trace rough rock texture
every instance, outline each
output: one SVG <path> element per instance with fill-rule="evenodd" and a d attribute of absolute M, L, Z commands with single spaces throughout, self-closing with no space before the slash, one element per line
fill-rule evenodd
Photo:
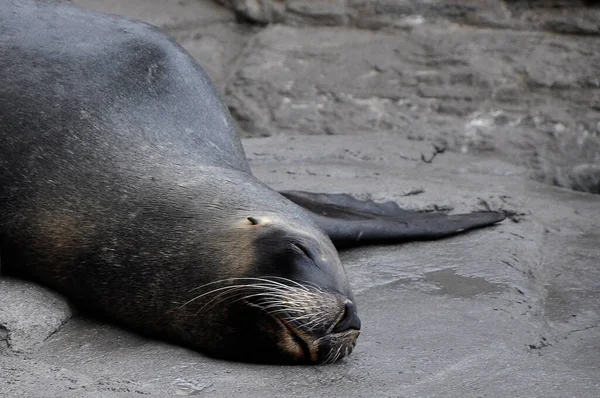
<path fill-rule="evenodd" d="M 268 26 L 257 35 L 247 56 L 226 89 L 228 103 L 247 135 L 254 136 L 299 132 L 310 134 L 341 134 L 370 131 L 394 131 L 401 135 L 438 142 L 450 150 L 499 152 L 506 159 L 528 166 L 537 180 L 584 191 L 600 193 L 600 83 L 596 65 L 600 65 L 600 8 L 586 8 L 578 2 L 422 1 L 332 1 L 315 3 L 301 0 L 252 2 L 232 0 L 226 3 L 240 12 L 254 4 L 277 5 L 283 10 L 281 16 L 264 22 L 280 21 L 288 24 Z M 547 30 L 572 34 L 549 34 Z M 311 25 L 334 25 L 326 28 Z"/>
<path fill-rule="evenodd" d="M 408 208 L 457 211 L 490 209 L 503 210 L 510 218 L 498 226 L 441 241 L 356 249 L 341 254 L 355 290 L 364 327 L 354 354 L 336 365 L 320 367 L 259 366 L 216 361 L 187 349 L 147 339 L 103 322 L 72 314 L 67 304 L 57 295 L 28 282 L 0 278 L 0 396 L 89 397 L 152 395 L 266 396 L 439 397 L 600 397 L 600 232 L 600 201 L 597 196 L 537 183 L 530 178 L 583 190 L 600 189 L 600 54 L 598 8 L 583 8 L 579 1 L 483 1 L 335 0 L 319 1 L 283 0 L 228 1 L 238 15 L 207 0 L 72 0 L 85 7 L 147 20 L 172 34 L 199 60 L 219 86 L 243 129 L 246 152 L 256 175 L 273 188 L 352 193 L 377 200 L 395 200 Z"/>
<path fill-rule="evenodd" d="M 9 349 L 20 352 L 26 352 L 38 346 L 51 335 L 71 317 L 71 311 L 64 298 L 58 294 L 44 289 L 33 283 L 3 278 L 0 281 L 0 353 Z"/>
<path fill-rule="evenodd" d="M 219 3 L 233 10 L 240 16 L 250 21 L 262 24 L 275 23 L 283 23 L 295 25 L 330 26 L 349 26 L 368 29 L 384 29 L 404 28 L 407 22 L 415 17 L 432 21 L 446 20 L 456 23 L 494 29 L 537 30 L 580 35 L 600 35 L 600 10 L 595 1 L 563 0 L 382 0 L 326 0 L 317 2 L 310 0 L 215 0 Z"/>

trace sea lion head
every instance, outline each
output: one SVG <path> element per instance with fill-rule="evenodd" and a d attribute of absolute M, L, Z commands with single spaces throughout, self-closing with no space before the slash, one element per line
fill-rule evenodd
<path fill-rule="evenodd" d="M 327 236 L 310 224 L 295 224 L 291 221 L 267 217 L 248 217 L 249 228 L 257 229 L 254 244 L 256 256 L 252 264 L 252 275 L 264 275 L 253 284 L 261 291 L 247 297 L 247 305 L 267 315 L 265 322 L 268 333 L 277 343 L 277 352 L 295 362 L 332 362 L 351 353 L 358 336 L 361 326 L 352 292 L 347 280 L 346 274 L 335 249 Z"/>
<path fill-rule="evenodd" d="M 265 210 L 240 206 L 231 212 L 227 228 L 223 228 L 211 241 L 220 243 L 212 249 L 221 262 L 209 283 L 194 288 L 192 294 L 179 310 L 202 315 L 202 330 L 193 334 L 203 336 L 201 350 L 217 357 L 254 362 L 301 363 L 330 363 L 350 354 L 355 345 L 361 326 L 352 292 L 337 252 L 328 236 L 319 228 L 301 208 L 283 198 L 271 199 L 271 203 L 276 201 L 280 204 Z"/>

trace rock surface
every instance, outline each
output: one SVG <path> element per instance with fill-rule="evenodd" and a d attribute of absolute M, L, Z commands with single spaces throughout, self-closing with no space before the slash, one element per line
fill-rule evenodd
<path fill-rule="evenodd" d="M 318 2 L 307 0 L 215 0 L 219 3 L 233 10 L 240 16 L 250 21 L 261 24 L 280 23 L 295 25 L 328 26 L 349 26 L 367 29 L 376 29 L 403 28 L 409 20 L 426 18 L 431 21 L 445 21 L 484 28 L 522 30 L 526 31 L 539 30 L 560 33 L 583 35 L 600 35 L 600 10 L 595 1 L 567 0 L 466 0 L 329 0 Z"/>
<path fill-rule="evenodd" d="M 396 200 L 406 208 L 459 210 L 502 209 L 510 218 L 498 226 L 440 241 L 358 249 L 340 253 L 357 296 L 364 328 L 354 354 L 339 363 L 321 367 L 258 366 L 212 360 L 190 350 L 147 339 L 102 322 L 75 315 L 58 295 L 28 282 L 0 278 L 0 396 L 89 397 L 151 395 L 267 396 L 506 397 L 596 397 L 600 395 L 600 232 L 600 198 L 532 181 L 532 171 L 541 179 L 562 178 L 563 185 L 584 188 L 599 180 L 600 95 L 596 64 L 600 66 L 597 9 L 549 8 L 578 2 L 332 0 L 317 8 L 309 1 L 229 1 L 239 16 L 206 0 L 170 2 L 158 0 L 74 0 L 79 5 L 147 20 L 175 36 L 206 68 L 221 89 L 244 130 L 246 151 L 255 175 L 274 188 L 349 193 L 378 200 Z M 241 15 L 252 20 L 284 24 L 264 26 L 237 22 Z M 240 6 L 256 7 L 246 12 Z"/>
<path fill-rule="evenodd" d="M 0 353 L 9 349 L 19 352 L 27 351 L 38 346 L 49 337 L 71 317 L 72 313 L 66 301 L 58 294 L 41 288 L 34 283 L 5 278 L 1 278 L 0 283 L 0 334 Z"/>
<path fill-rule="evenodd" d="M 579 190 L 600 193 L 600 83 L 596 65 L 600 64 L 600 8 L 575 7 L 574 1 L 566 8 L 519 6 L 519 2 L 483 1 L 327 1 L 328 7 L 309 6 L 315 2 L 291 0 L 287 1 L 264 1 L 259 4 L 278 4 L 283 10 L 280 18 L 271 19 L 292 25 L 270 25 L 258 33 L 248 53 L 226 89 L 226 100 L 248 136 L 298 133 L 311 134 L 343 134 L 376 131 L 394 131 L 400 135 L 441 143 L 451 151 L 493 151 L 509 160 L 527 166 L 535 179 Z M 237 9 L 256 1 L 224 1 Z M 595 27 L 584 32 L 588 22 Z"/>

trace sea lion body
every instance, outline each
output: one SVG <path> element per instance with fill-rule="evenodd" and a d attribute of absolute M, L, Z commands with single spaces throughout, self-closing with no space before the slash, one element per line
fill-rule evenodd
<path fill-rule="evenodd" d="M 218 293 L 195 299 L 218 280 L 266 277 L 295 278 L 335 293 L 334 318 L 352 296 L 342 267 L 329 239 L 303 210 L 252 177 L 230 115 L 203 70 L 178 45 L 154 27 L 125 19 L 82 11 L 66 5 L 43 2 L 1 0 L 0 23 L 0 231 L 3 272 L 35 279 L 64 293 L 79 304 L 143 332 L 173 339 L 216 356 L 257 361 L 284 360 L 316 360 L 316 352 L 309 358 L 294 357 L 295 352 L 281 354 L 281 339 L 273 338 L 279 324 L 259 321 L 264 317 L 257 308 L 242 308 L 240 301 L 226 308 L 216 300 L 204 307 Z M 298 243 L 306 241 L 319 258 L 329 258 L 319 264 L 294 265 L 295 247 L 260 247 L 260 241 L 272 235 Z"/>
<path fill-rule="evenodd" d="M 148 24 L 86 11 L 61 3 L 31 0 L 0 0 L 0 249 L 2 273 L 34 279 L 67 295 L 78 305 L 141 332 L 181 343 L 217 357 L 256 362 L 322 363 L 335 361 L 351 352 L 361 327 L 348 279 L 333 244 L 348 246 L 370 242 L 436 238 L 499 222 L 504 216 L 491 212 L 459 215 L 423 214 L 400 209 L 397 204 L 360 201 L 346 195 L 315 194 L 295 191 L 279 194 L 252 176 L 229 112 L 201 67 L 175 42 Z"/>

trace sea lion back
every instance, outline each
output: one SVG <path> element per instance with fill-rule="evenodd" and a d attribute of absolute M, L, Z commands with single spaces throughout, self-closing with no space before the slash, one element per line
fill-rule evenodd
<path fill-rule="evenodd" d="M 105 156 L 107 160 L 117 157 L 149 158 L 154 162 L 171 162 L 178 157 L 180 161 L 222 166 L 249 171 L 232 119 L 207 75 L 179 45 L 152 26 L 143 23 L 82 10 L 60 3 L 25 0 L 0 0 L 0 169 L 3 164 L 31 163 L 37 156 L 63 158 L 75 149 L 81 156 Z M 0 170 L 0 181 L 5 178 Z"/>

